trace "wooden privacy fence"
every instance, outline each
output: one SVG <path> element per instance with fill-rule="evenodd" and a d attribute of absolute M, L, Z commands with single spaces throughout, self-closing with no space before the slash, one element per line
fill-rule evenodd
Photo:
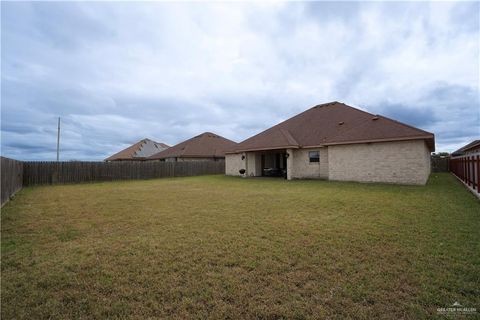
<path fill-rule="evenodd" d="M 75 183 L 99 181 L 125 180 L 134 179 L 147 179 L 167 177 L 176 177 L 193 176 L 211 174 L 223 174 L 225 171 L 225 161 L 196 161 L 174 162 L 146 161 L 93 162 L 24 162 L 23 186 L 62 183 Z"/>
<path fill-rule="evenodd" d="M 7 203 L 8 199 L 24 186 L 50 184 L 79 183 L 86 182 L 119 180 L 160 178 L 165 177 L 180 177 L 213 174 L 225 174 L 225 161 L 196 161 L 174 162 L 146 161 L 102 162 L 85 162 L 81 161 L 69 162 L 36 162 L 38 161 L 24 162 L 2 157 L 1 157 L 1 204 Z"/>
<path fill-rule="evenodd" d="M 449 168 L 450 157 L 444 157 L 432 156 L 431 159 L 431 168 L 432 172 L 448 172 L 450 171 Z"/>
<path fill-rule="evenodd" d="M 9 158 L 1 157 L 1 205 L 7 202 L 16 192 L 22 188 L 23 176 L 23 163 Z"/>
<path fill-rule="evenodd" d="M 450 171 L 454 174 L 466 184 L 471 190 L 475 192 L 479 195 L 480 193 L 480 152 L 468 154 L 461 156 L 456 157 L 452 157 L 450 161 Z"/>

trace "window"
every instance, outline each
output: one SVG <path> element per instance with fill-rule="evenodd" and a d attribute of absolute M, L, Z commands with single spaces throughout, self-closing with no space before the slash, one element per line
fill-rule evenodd
<path fill-rule="evenodd" d="M 310 151 L 309 154 L 309 162 L 311 163 L 315 163 L 316 161 L 316 163 L 320 162 L 319 153 L 319 151 Z"/>

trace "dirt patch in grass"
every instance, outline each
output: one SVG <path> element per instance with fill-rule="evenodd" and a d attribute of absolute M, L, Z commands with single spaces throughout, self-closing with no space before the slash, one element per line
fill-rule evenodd
<path fill-rule="evenodd" d="M 449 174 L 434 174 L 426 187 L 310 181 L 287 181 L 279 179 L 245 179 L 217 176 L 27 188 L 2 209 L 2 282 L 1 286 L 2 318 L 167 318 L 188 319 L 208 318 L 309 319 L 313 318 L 408 319 L 435 317 L 437 307 L 449 307 L 455 300 L 468 307 L 480 308 L 480 203 Z"/>

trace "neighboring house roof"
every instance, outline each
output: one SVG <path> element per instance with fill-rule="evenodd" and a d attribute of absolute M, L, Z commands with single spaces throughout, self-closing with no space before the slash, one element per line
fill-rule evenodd
<path fill-rule="evenodd" d="M 465 152 L 471 150 L 471 149 L 480 148 L 480 140 L 475 140 L 460 148 L 452 153 L 452 156 L 456 156 L 465 154 Z"/>
<path fill-rule="evenodd" d="M 374 115 L 339 102 L 333 102 L 315 106 L 240 143 L 226 153 L 261 150 L 293 148 L 312 147 L 340 144 L 346 144 L 372 142 L 409 140 L 418 139 L 425 139 L 430 150 L 434 152 L 434 134 L 379 115 Z"/>
<path fill-rule="evenodd" d="M 154 154 L 169 148 L 169 146 L 163 143 L 156 142 L 152 140 L 148 139 L 143 139 L 138 142 L 105 159 L 105 161 L 128 160 L 142 160 Z"/>
<path fill-rule="evenodd" d="M 206 132 L 184 141 L 164 151 L 158 153 L 148 158 L 150 160 L 180 157 L 188 158 L 195 157 L 204 157 L 208 158 L 213 157 L 225 157 L 225 150 L 233 148 L 236 144 L 235 142 L 210 132 Z"/>

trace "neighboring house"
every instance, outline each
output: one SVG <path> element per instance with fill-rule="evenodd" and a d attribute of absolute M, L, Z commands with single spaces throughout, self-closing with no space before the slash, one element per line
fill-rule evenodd
<path fill-rule="evenodd" d="M 480 140 L 475 140 L 462 147 L 451 154 L 449 165 L 450 171 L 459 179 L 464 183 L 467 188 L 480 198 Z"/>
<path fill-rule="evenodd" d="M 163 143 L 159 143 L 148 139 L 143 139 L 138 142 L 123 150 L 105 159 L 105 161 L 123 161 L 140 160 L 144 160 L 148 157 L 161 151 L 165 150 L 169 148 L 169 146 Z"/>
<path fill-rule="evenodd" d="M 168 149 L 158 153 L 148 158 L 147 160 L 174 161 L 186 161 L 207 160 L 216 161 L 225 159 L 225 151 L 234 148 L 236 144 L 235 142 L 210 132 L 206 132 L 184 141 Z"/>
<path fill-rule="evenodd" d="M 480 152 L 480 140 L 475 140 L 457 150 L 452 153 L 451 156 L 459 156 L 467 154 Z"/>
<path fill-rule="evenodd" d="M 226 175 L 241 175 L 240 170 L 247 176 L 284 175 L 289 179 L 305 178 L 368 182 L 379 182 L 424 185 L 430 175 L 430 153 L 434 151 L 434 135 L 430 133 L 382 116 L 371 114 L 338 102 L 332 102 L 313 107 L 240 143 L 226 154 Z"/>

